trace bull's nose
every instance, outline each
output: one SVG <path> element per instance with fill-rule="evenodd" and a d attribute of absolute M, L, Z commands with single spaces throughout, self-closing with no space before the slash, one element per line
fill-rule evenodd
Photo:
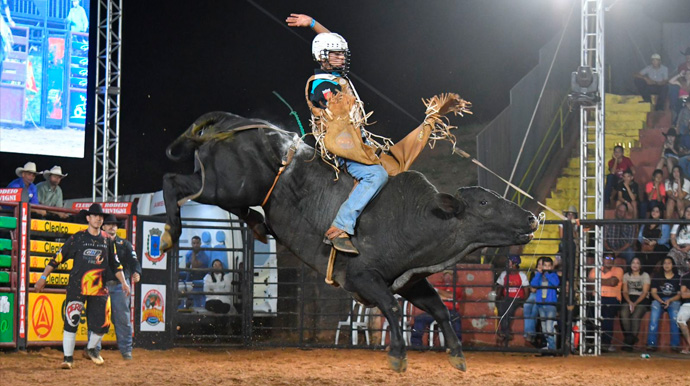
<path fill-rule="evenodd" d="M 534 215 L 530 215 L 528 218 L 528 221 L 532 230 L 535 231 L 537 230 L 538 226 L 538 220 Z"/>

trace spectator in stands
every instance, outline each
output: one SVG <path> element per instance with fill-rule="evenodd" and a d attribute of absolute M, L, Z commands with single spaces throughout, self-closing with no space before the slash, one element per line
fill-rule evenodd
<path fill-rule="evenodd" d="M 648 273 L 642 271 L 642 265 L 639 257 L 634 257 L 627 271 L 623 276 L 622 295 L 625 302 L 621 306 L 620 322 L 623 330 L 624 340 L 624 346 L 621 348 L 626 351 L 632 351 L 634 346 L 637 342 L 639 333 L 640 323 L 644 315 L 648 311 L 649 301 L 649 294 L 651 283 L 651 279 Z"/>
<path fill-rule="evenodd" d="M 652 272 L 661 258 L 667 254 L 670 249 L 670 239 L 671 227 L 667 224 L 643 224 L 640 229 L 638 236 L 638 240 L 644 261 L 643 271 Z M 650 212 L 650 219 L 659 220 L 663 218 L 661 207 L 660 205 L 654 205 Z"/>
<path fill-rule="evenodd" d="M 617 315 L 620 308 L 622 283 L 624 274 L 622 268 L 614 266 L 614 262 L 615 258 L 613 254 L 605 253 L 600 275 L 601 279 L 601 299 L 602 335 L 601 339 L 602 347 L 602 351 L 606 351 L 611 352 L 615 351 L 615 347 L 611 345 L 612 337 L 613 333 L 614 319 Z M 596 276 L 595 269 L 591 269 L 588 275 L 588 281 L 593 282 Z"/>
<path fill-rule="evenodd" d="M 685 148 L 686 151 L 690 150 L 690 97 L 686 97 L 681 104 L 682 105 L 675 123 L 679 133 L 681 146 Z M 690 156 L 686 155 L 678 161 L 681 164 L 686 175 L 690 175 Z"/>
<path fill-rule="evenodd" d="M 690 93 L 690 71 L 686 70 L 681 71 L 681 72 L 669 79 L 669 91 L 670 105 L 673 115 L 673 119 L 676 119 L 683 105 L 683 103 L 687 98 Z"/>
<path fill-rule="evenodd" d="M 660 160 L 658 162 L 655 169 L 662 169 L 665 165 L 670 174 L 674 166 L 678 164 L 679 158 L 681 155 L 679 147 L 680 141 L 677 140 L 677 134 L 675 128 L 671 127 L 667 131 L 666 133 L 663 133 L 665 140 L 661 150 Z"/>
<path fill-rule="evenodd" d="M 616 202 L 616 206 L 623 204 L 627 207 L 628 218 L 637 218 L 639 197 L 639 189 L 638 184 L 634 181 L 633 172 L 628 168 L 623 174 L 623 179 L 619 183 L 616 189 L 618 193 L 618 198 Z"/>
<path fill-rule="evenodd" d="M 675 224 L 671 230 L 671 238 L 672 249 L 667 255 L 674 259 L 674 264 L 680 275 L 683 275 L 690 271 L 690 225 L 684 224 Z M 683 219 L 690 220 L 690 207 L 685 209 Z"/>
<path fill-rule="evenodd" d="M 573 222 L 577 220 L 578 216 L 578 212 L 576 207 L 574 205 L 570 205 L 566 211 L 564 211 L 564 215 L 569 222 L 573 223 L 572 228 L 573 236 L 572 234 L 572 239 L 575 246 L 575 253 L 577 253 L 577 249 L 578 247 L 577 243 L 579 236 L 579 230 L 577 225 Z M 559 236 L 560 240 L 558 252 L 559 254 L 564 253 L 564 246 L 563 242 L 564 234 L 563 225 L 559 223 Z"/>
<path fill-rule="evenodd" d="M 680 167 L 676 164 L 673 168 L 668 180 L 666 182 L 665 186 L 667 198 L 666 201 L 666 218 L 669 219 L 682 217 L 687 203 L 686 197 L 690 191 L 690 182 L 685 177 Z"/>
<path fill-rule="evenodd" d="M 675 72 L 676 76 L 681 75 L 683 72 L 690 71 L 690 47 L 687 47 L 684 52 L 679 52 L 685 56 L 685 61 L 678 66 Z M 673 98 L 674 96 L 678 96 L 681 92 L 681 87 L 679 84 L 673 83 L 669 79 L 669 97 Z M 670 102 L 673 102 L 672 98 Z M 679 108 L 683 108 L 680 105 Z M 673 107 L 673 104 L 670 106 Z"/>
<path fill-rule="evenodd" d="M 41 205 L 62 208 L 63 206 L 63 193 L 61 188 L 59 185 L 62 179 L 69 174 L 62 174 L 62 170 L 61 167 L 56 165 L 49 170 L 43 171 L 42 174 L 45 180 L 36 185 L 38 195 L 38 199 Z M 69 214 L 65 212 L 48 212 L 51 214 L 63 219 L 68 218 Z"/>
<path fill-rule="evenodd" d="M 220 260 L 216 259 L 212 264 L 213 271 L 208 273 L 204 278 L 204 292 L 208 292 L 219 293 L 216 295 L 207 294 L 205 307 L 208 311 L 225 314 L 229 312 L 232 308 L 232 302 L 229 294 L 231 291 L 231 276 L 225 274 L 223 264 Z"/>
<path fill-rule="evenodd" d="M 655 53 L 651 56 L 652 64 L 645 67 L 638 73 L 634 75 L 634 82 L 639 92 L 643 99 L 641 102 L 651 103 L 651 94 L 657 94 L 656 111 L 664 110 L 666 98 L 668 94 L 668 68 L 661 64 L 661 59 L 660 55 Z"/>
<path fill-rule="evenodd" d="M 15 172 L 18 178 L 10 182 L 7 187 L 10 188 L 21 188 L 22 192 L 21 196 L 22 202 L 27 202 L 31 204 L 39 205 L 39 200 L 36 185 L 33 183 L 38 173 L 35 162 L 28 162 L 22 167 L 16 168 Z M 32 212 L 37 213 L 42 216 L 46 216 L 46 210 L 32 209 Z"/>
<path fill-rule="evenodd" d="M 604 246 L 606 251 L 613 253 L 615 257 L 623 257 L 629 265 L 630 260 L 631 261 L 635 254 L 633 247 L 634 239 L 634 226 L 631 224 L 608 224 L 604 226 Z M 627 219 L 627 207 L 624 203 L 617 206 L 615 213 L 615 219 L 619 220 L 623 220 Z"/>
<path fill-rule="evenodd" d="M 205 251 L 201 249 L 201 238 L 198 236 L 192 236 L 192 250 L 188 252 L 185 257 L 186 259 L 186 267 L 189 269 L 205 269 L 209 268 L 210 259 Z M 205 277 L 205 272 L 201 271 L 197 271 L 195 272 L 191 272 L 189 276 L 191 280 L 201 280 Z"/>
<path fill-rule="evenodd" d="M 662 313 L 665 311 L 669 313 L 670 323 L 670 342 L 672 350 L 679 351 L 680 342 L 678 325 L 676 321 L 678 312 L 680 307 L 680 277 L 677 273 L 673 258 L 669 257 L 665 257 L 662 264 L 663 271 L 653 275 L 651 285 L 651 294 L 652 300 L 646 350 L 649 351 L 656 351 L 658 347 L 658 335 L 659 323 Z"/>
<path fill-rule="evenodd" d="M 536 306 L 536 288 L 530 284 L 529 291 L 529 295 L 526 300 L 523 307 L 524 327 L 524 337 L 527 342 L 536 348 L 536 322 L 538 314 L 538 310 Z M 543 268 L 543 260 L 547 257 L 543 257 L 538 258 L 536 263 L 537 271 L 533 271 L 532 271 L 529 279 L 531 284 L 536 272 Z"/>
<path fill-rule="evenodd" d="M 606 206 L 610 205 L 614 197 L 614 192 L 617 185 L 622 180 L 624 171 L 628 169 L 632 170 L 634 176 L 635 170 L 634 166 L 630 158 L 624 156 L 624 150 L 622 146 L 618 145 L 614 147 L 612 159 L 608 161 L 608 166 L 610 174 L 607 175 L 604 196 L 606 202 Z"/>
<path fill-rule="evenodd" d="M 506 269 L 499 276 L 496 282 L 498 287 L 496 292 L 501 300 L 498 304 L 498 315 L 500 319 L 500 329 L 498 335 L 503 345 L 507 346 L 512 337 L 511 324 L 516 310 L 523 305 L 525 294 L 529 287 L 529 282 L 525 273 L 520 271 L 521 256 L 513 254 L 508 256 Z"/>
<path fill-rule="evenodd" d="M 683 337 L 683 343 L 685 347 L 680 352 L 685 355 L 690 355 L 690 332 L 687 323 L 690 318 L 690 275 L 686 274 L 681 279 L 681 292 L 680 290 L 681 299 L 680 300 L 682 304 L 679 310 L 676 321 Z"/>
<path fill-rule="evenodd" d="M 455 283 L 453 278 L 454 274 L 452 270 L 444 270 L 442 280 L 432 284 L 448 309 L 450 314 L 450 322 L 459 340 L 462 341 L 461 330 L 461 321 L 459 311 L 459 302 L 461 295 L 461 288 Z M 429 313 L 424 313 L 414 316 L 414 322 L 410 340 L 412 345 L 421 346 L 424 333 L 433 322 L 434 318 Z"/>
<path fill-rule="evenodd" d="M 541 268 L 537 267 L 537 271 L 531 281 L 530 285 L 536 289 L 536 297 L 535 297 L 538 313 L 541 319 L 542 333 L 546 335 L 547 344 L 546 348 L 550 350 L 555 350 L 556 346 L 555 325 L 557 313 L 557 309 L 555 304 L 557 301 L 557 288 L 560 283 L 560 279 L 557 273 L 552 271 L 553 267 L 553 260 L 549 257 L 543 257 Z"/>
<path fill-rule="evenodd" d="M 182 293 L 188 293 L 194 290 L 194 281 L 199 281 L 204 279 L 206 272 L 200 270 L 209 268 L 210 259 L 205 251 L 201 249 L 201 237 L 194 235 L 191 240 L 192 248 L 185 256 L 185 268 L 190 269 L 199 269 L 200 271 L 183 272 L 180 276 L 181 281 L 178 286 L 178 290 Z M 203 295 L 188 295 L 186 302 L 187 309 L 193 304 L 196 307 L 201 307 L 203 302 Z"/>
<path fill-rule="evenodd" d="M 640 218 L 647 218 L 649 210 L 654 206 L 660 206 L 664 212 L 665 211 L 666 193 L 665 185 L 663 176 L 663 172 L 660 168 L 653 171 L 652 180 L 647 183 L 645 187 L 646 200 L 641 202 Z"/>
<path fill-rule="evenodd" d="M 72 6 L 70 10 L 66 19 L 69 26 L 69 29 L 73 32 L 86 32 L 89 26 L 89 22 L 84 8 L 80 6 L 81 0 L 72 0 Z"/>

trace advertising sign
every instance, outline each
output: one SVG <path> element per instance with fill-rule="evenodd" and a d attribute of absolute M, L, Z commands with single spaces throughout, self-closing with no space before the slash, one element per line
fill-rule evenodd
<path fill-rule="evenodd" d="M 166 254 L 160 250 L 160 241 L 165 225 L 164 223 L 156 222 L 144 221 L 142 228 L 143 236 L 142 253 L 142 269 L 150 269 L 165 270 L 167 265 L 167 258 Z"/>
<path fill-rule="evenodd" d="M 141 312 L 140 325 L 140 331 L 160 332 L 165 331 L 165 310 L 166 298 L 165 300 L 166 289 L 166 285 L 161 285 L 141 284 L 141 301 L 140 308 Z"/>
<path fill-rule="evenodd" d="M 132 202 L 106 202 L 104 203 L 99 203 L 105 213 L 120 215 L 131 214 L 132 210 Z M 77 210 L 88 210 L 93 203 L 91 202 L 76 202 L 72 204 L 72 209 Z"/>
<path fill-rule="evenodd" d="M 4 343 L 13 342 L 14 332 L 14 327 L 13 323 L 14 317 L 14 293 L 0 293 L 0 343 Z"/>
<path fill-rule="evenodd" d="M 62 341 L 63 331 L 64 326 L 63 319 L 63 310 L 66 294 L 40 293 L 29 293 L 29 300 L 28 305 L 29 313 L 28 320 L 29 324 L 28 331 L 28 337 L 29 341 L 46 341 L 57 342 Z M 76 338 L 77 342 L 84 342 L 88 341 L 86 310 L 82 310 L 80 324 L 77 331 Z M 103 341 L 110 342 L 115 342 L 116 338 L 114 328 L 112 325 L 107 334 L 104 334 Z M 106 308 L 106 312 L 108 316 L 108 322 L 110 319 L 110 302 L 108 301 Z"/>
<path fill-rule="evenodd" d="M 20 202 L 21 200 L 21 195 L 22 189 L 20 188 L 0 188 L 0 201 L 3 202 Z"/>

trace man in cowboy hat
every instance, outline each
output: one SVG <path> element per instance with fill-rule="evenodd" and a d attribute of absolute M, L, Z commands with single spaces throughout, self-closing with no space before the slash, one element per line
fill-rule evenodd
<path fill-rule="evenodd" d="M 37 192 L 37 187 L 33 183 L 38 173 L 35 162 L 28 162 L 22 167 L 16 168 L 15 172 L 18 178 L 10 182 L 7 187 L 10 188 L 22 188 L 22 202 L 27 202 L 31 204 L 39 204 L 39 200 Z M 32 212 L 45 216 L 46 210 L 32 209 Z"/>
<path fill-rule="evenodd" d="M 118 347 L 124 360 L 132 360 L 132 328 L 130 320 L 130 297 L 126 295 L 121 284 L 112 272 L 108 271 L 106 277 L 106 283 L 110 297 L 111 305 L 111 320 L 114 325 L 116 334 Z M 117 232 L 119 227 L 119 222 L 113 214 L 108 214 L 104 219 L 102 228 L 107 234 L 110 239 L 114 242 L 117 255 L 122 265 L 125 278 L 128 283 L 132 280 L 133 284 L 139 282 L 141 273 L 141 267 L 134 250 L 132 244 L 128 241 L 117 236 Z M 99 353 L 101 348 L 99 343 L 97 350 Z M 84 351 L 84 355 L 88 357 L 88 351 Z"/>
<path fill-rule="evenodd" d="M 656 107 L 657 111 L 664 109 L 666 99 L 668 92 L 668 68 L 661 64 L 661 59 L 660 55 L 655 53 L 651 57 L 652 64 L 648 65 L 638 73 L 634 74 L 634 82 L 640 94 L 644 100 L 640 102 L 651 103 L 651 94 L 658 95 Z"/>
<path fill-rule="evenodd" d="M 87 353 L 90 359 L 99 366 L 105 362 L 96 349 L 110 326 L 106 312 L 108 292 L 104 284 L 106 272 L 109 268 L 121 284 L 125 295 L 129 297 L 130 289 L 122 271 L 122 267 L 116 253 L 114 243 L 101 228 L 105 215 L 101 206 L 93 203 L 88 210 L 83 210 L 79 213 L 85 217 L 89 227 L 71 236 L 47 265 L 34 287 L 35 291 L 40 293 L 45 287 L 48 277 L 57 266 L 69 260 L 73 260 L 73 267 L 70 273 L 63 310 L 63 319 L 64 323 L 63 340 L 64 359 L 61 368 L 72 369 L 74 362 L 73 357 L 77 331 L 81 319 L 82 311 L 86 310 L 88 329 L 91 333 L 87 345 Z"/>
<path fill-rule="evenodd" d="M 63 208 L 63 193 L 61 188 L 59 185 L 62 179 L 68 175 L 62 173 L 61 167 L 56 165 L 49 170 L 43 171 L 42 174 L 45 180 L 36 185 L 38 195 L 38 199 L 41 205 Z M 70 216 L 66 213 L 62 212 L 50 212 L 64 219 Z"/>

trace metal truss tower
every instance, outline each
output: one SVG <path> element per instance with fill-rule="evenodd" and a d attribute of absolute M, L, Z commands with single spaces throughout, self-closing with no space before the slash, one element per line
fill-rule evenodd
<path fill-rule="evenodd" d="M 92 201 L 96 202 L 117 201 L 118 193 L 120 110 L 121 60 L 122 0 L 99 0 L 97 9 L 98 25 L 96 44 L 97 59 L 96 72 L 96 97 L 95 116 Z"/>
<path fill-rule="evenodd" d="M 604 145 L 604 104 L 605 100 L 604 77 L 604 0 L 581 0 L 581 66 L 588 66 L 598 78 L 598 93 L 600 100 L 595 104 L 580 107 L 580 177 L 580 220 L 602 219 L 604 215 Z M 579 314 L 578 327 L 581 334 L 579 349 L 579 355 L 599 355 L 601 351 L 601 272 L 603 253 L 603 226 L 595 225 L 588 228 L 580 227 L 579 236 L 580 255 L 579 262 Z M 596 276 L 594 281 L 588 283 L 587 276 L 591 268 L 595 268 Z M 587 256 L 594 256 L 594 265 L 587 263 Z"/>

